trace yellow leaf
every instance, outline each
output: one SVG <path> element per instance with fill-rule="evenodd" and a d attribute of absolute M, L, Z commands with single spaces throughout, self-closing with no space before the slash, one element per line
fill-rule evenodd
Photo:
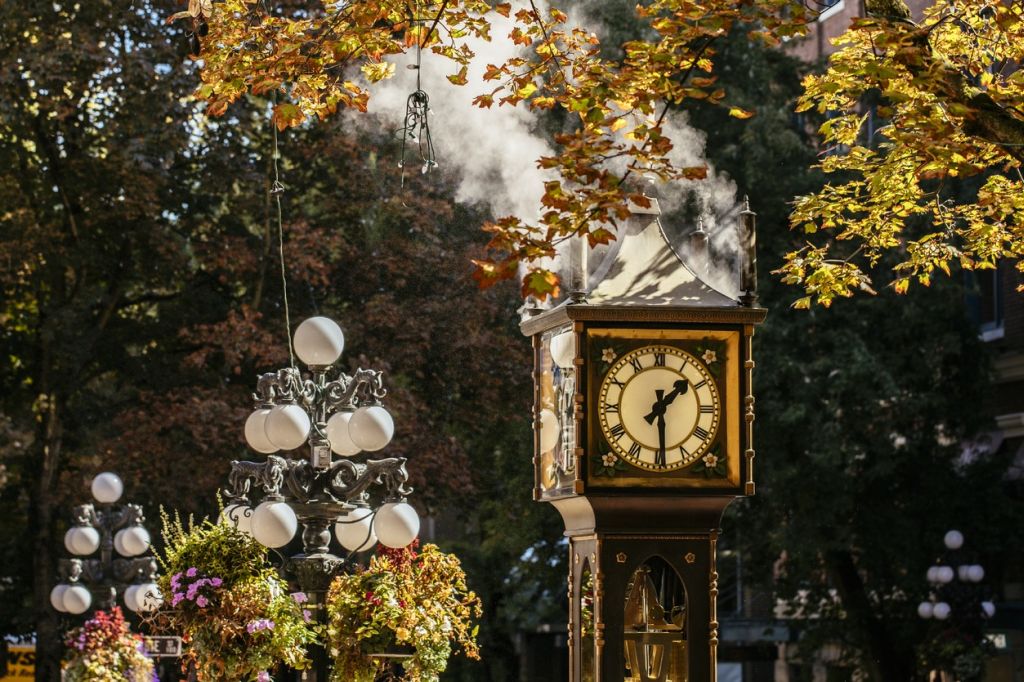
<path fill-rule="evenodd" d="M 610 132 L 615 132 L 623 128 L 627 125 L 626 121 L 622 118 L 616 118 L 613 122 L 609 127 Z"/>
<path fill-rule="evenodd" d="M 731 107 L 729 111 L 729 115 L 736 118 L 741 119 L 748 119 L 754 116 L 755 112 L 742 109 L 738 107 Z"/>

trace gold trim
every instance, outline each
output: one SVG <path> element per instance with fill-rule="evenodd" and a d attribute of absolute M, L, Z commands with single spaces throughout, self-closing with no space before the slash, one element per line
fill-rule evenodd
<path fill-rule="evenodd" d="M 747 479 L 744 486 L 744 495 L 751 496 L 755 494 L 756 486 L 754 478 L 754 461 L 755 455 L 754 444 L 753 423 L 755 419 L 755 398 L 753 394 L 753 371 L 755 367 L 752 351 L 752 341 L 753 331 L 745 337 L 745 352 L 746 360 L 744 364 L 745 373 L 746 395 L 744 399 L 744 406 L 745 412 L 744 416 L 746 448 L 744 454 L 746 462 Z"/>
<path fill-rule="evenodd" d="M 722 324 L 753 325 L 762 323 L 768 311 L 763 308 L 729 307 L 658 307 L 577 305 L 562 305 L 534 316 L 522 322 L 519 327 L 524 335 L 532 336 L 567 322 L 585 321 L 590 322 L 646 322 L 686 324 Z"/>
<path fill-rule="evenodd" d="M 717 615 L 718 577 L 716 556 L 718 531 L 710 531 L 710 569 L 709 600 L 710 613 L 709 630 L 710 664 L 710 673 L 709 682 L 717 682 L 717 661 L 718 629 L 719 625 Z"/>

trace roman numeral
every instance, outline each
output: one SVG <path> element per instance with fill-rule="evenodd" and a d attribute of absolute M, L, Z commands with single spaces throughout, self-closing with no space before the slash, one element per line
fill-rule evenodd
<path fill-rule="evenodd" d="M 695 390 L 703 387 L 707 384 L 707 380 L 702 380 L 698 383 L 693 385 L 693 387 Z"/>
<path fill-rule="evenodd" d="M 703 405 L 698 409 L 702 413 L 710 414 L 714 413 L 714 407 L 710 405 Z"/>
<path fill-rule="evenodd" d="M 617 424 L 610 428 L 610 434 L 617 440 L 623 436 L 625 432 L 624 426 L 620 423 L 621 424 Z"/>
<path fill-rule="evenodd" d="M 639 357 L 634 357 L 630 359 L 630 363 L 636 372 L 639 372 L 643 370 L 643 366 L 642 365 Z"/>
<path fill-rule="evenodd" d="M 614 404 L 609 403 L 604 405 L 604 409 L 606 413 L 619 413 L 619 404 Z"/>
<path fill-rule="evenodd" d="M 694 435 L 695 435 L 702 441 L 706 440 L 710 434 L 706 430 L 699 426 L 697 426 L 694 431 Z"/>
<path fill-rule="evenodd" d="M 615 384 L 619 389 L 623 388 L 625 384 L 617 379 L 617 378 L 612 377 L 614 378 L 611 378 L 611 382 Z"/>
<path fill-rule="evenodd" d="M 641 450 L 641 444 L 634 442 L 631 446 L 629 450 L 629 454 L 634 457 L 639 457 Z"/>
<path fill-rule="evenodd" d="M 654 355 L 654 366 L 659 367 L 664 367 L 666 364 L 666 354 L 663 352 L 656 352 Z"/>
<path fill-rule="evenodd" d="M 686 450 L 684 446 L 680 445 L 679 448 L 680 453 L 681 457 L 685 460 L 686 459 L 690 456 L 690 453 Z"/>

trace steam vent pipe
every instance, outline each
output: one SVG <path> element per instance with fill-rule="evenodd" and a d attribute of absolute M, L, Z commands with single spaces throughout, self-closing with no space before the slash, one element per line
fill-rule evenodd
<path fill-rule="evenodd" d="M 705 279 L 708 274 L 709 269 L 708 242 L 708 234 L 704 229 L 703 218 L 698 216 L 697 229 L 691 233 L 689 237 L 689 251 L 694 271 L 700 277 Z"/>
<path fill-rule="evenodd" d="M 756 242 L 756 214 L 750 210 L 749 200 L 745 195 L 744 200 L 744 207 L 740 214 L 739 235 L 741 266 L 741 289 L 740 301 L 744 306 L 753 307 L 757 305 Z"/>

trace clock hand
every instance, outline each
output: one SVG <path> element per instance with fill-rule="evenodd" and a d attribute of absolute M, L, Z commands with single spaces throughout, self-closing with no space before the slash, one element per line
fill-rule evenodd
<path fill-rule="evenodd" d="M 689 387 L 688 380 L 681 379 L 674 382 L 674 388 L 668 395 L 664 395 L 664 391 L 660 389 L 656 390 L 657 399 L 652 407 L 651 412 L 644 417 L 648 424 L 652 424 L 659 416 L 663 417 L 667 408 L 678 396 L 686 393 Z"/>
<path fill-rule="evenodd" d="M 657 418 L 657 424 L 659 443 L 659 447 L 655 461 L 655 465 L 660 466 L 666 466 L 665 439 L 665 422 L 664 413 L 660 413 Z"/>

